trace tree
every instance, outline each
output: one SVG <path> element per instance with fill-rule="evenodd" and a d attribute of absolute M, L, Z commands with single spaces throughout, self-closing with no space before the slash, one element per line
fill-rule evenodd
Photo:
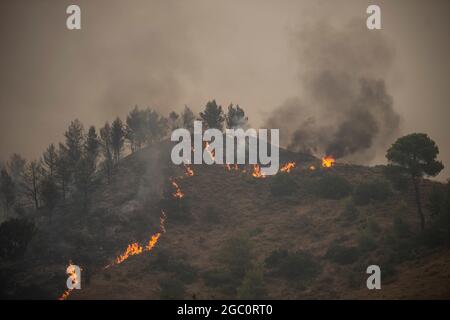
<path fill-rule="evenodd" d="M 183 128 L 184 128 L 190 131 L 191 132 L 193 132 L 195 117 L 195 116 L 191 109 L 187 106 L 186 105 L 181 115 L 181 120 Z"/>
<path fill-rule="evenodd" d="M 19 183 L 25 169 L 26 164 L 26 160 L 22 158 L 19 154 L 14 153 L 11 157 L 9 162 L 7 164 L 7 168 L 12 179 L 15 184 Z"/>
<path fill-rule="evenodd" d="M 131 146 L 131 151 L 134 152 L 140 148 L 145 143 L 146 139 L 146 134 L 147 122 L 146 111 L 141 110 L 136 106 L 128 115 L 126 119 L 126 137 L 129 141 Z"/>
<path fill-rule="evenodd" d="M 148 109 L 146 110 L 147 118 L 147 142 L 152 143 L 160 141 L 166 134 L 169 127 L 169 120 L 166 118 L 161 116 L 155 111 Z"/>
<path fill-rule="evenodd" d="M 75 184 L 78 192 L 82 195 L 82 199 L 83 207 L 86 211 L 89 199 L 89 194 L 91 190 L 93 182 L 93 178 L 96 170 L 96 165 L 100 146 L 98 138 L 95 127 L 91 126 L 88 133 L 83 150 L 81 157 L 77 165 L 74 178 L 75 178 Z"/>
<path fill-rule="evenodd" d="M 124 136 L 125 134 L 124 130 L 124 126 L 121 120 L 117 117 L 112 124 L 111 133 L 111 145 L 114 157 L 116 164 L 118 164 L 120 159 L 121 154 L 124 143 Z"/>
<path fill-rule="evenodd" d="M 15 186 L 13 181 L 11 177 L 5 168 L 2 168 L 0 172 L 0 194 L 3 204 L 4 204 L 6 213 L 9 213 L 10 208 L 11 208 L 15 201 Z"/>
<path fill-rule="evenodd" d="M 180 127 L 180 115 L 173 111 L 169 114 L 168 121 L 170 130 L 174 130 Z"/>
<path fill-rule="evenodd" d="M 68 185 L 70 181 L 71 174 L 70 163 L 67 149 L 64 145 L 60 143 L 59 146 L 58 155 L 55 170 L 56 168 L 55 176 L 56 180 L 60 186 L 63 200 L 67 199 L 66 198 L 66 194 Z"/>
<path fill-rule="evenodd" d="M 72 121 L 68 129 L 65 134 L 66 141 L 65 146 L 67 150 L 68 161 L 71 168 L 75 168 L 80 160 L 82 156 L 84 141 L 84 128 L 81 122 L 77 119 Z"/>
<path fill-rule="evenodd" d="M 244 110 L 237 105 L 234 108 L 233 104 L 230 104 L 226 117 L 226 126 L 231 129 L 234 128 L 245 128 L 247 124 L 249 118 L 245 116 L 245 114 Z"/>
<path fill-rule="evenodd" d="M 39 208 L 39 188 L 42 171 L 41 164 L 36 161 L 31 161 L 26 167 L 23 177 L 23 189 L 25 193 L 26 197 L 28 197 L 33 203 L 36 210 Z"/>
<path fill-rule="evenodd" d="M 425 226 L 425 218 L 423 213 L 419 189 L 421 179 L 425 176 L 436 176 L 444 167 L 442 162 L 436 160 L 439 150 L 435 142 L 425 134 L 421 133 L 413 133 L 399 138 L 387 151 L 386 157 L 391 164 L 396 165 L 408 172 L 412 180 L 415 192 L 416 203 L 419 216 L 421 229 L 424 230 Z"/>
<path fill-rule="evenodd" d="M 53 177 L 55 173 L 56 169 L 57 159 L 58 161 L 58 156 L 55 145 L 51 144 L 46 150 L 43 155 L 42 160 L 42 166 L 44 171 L 48 176 Z"/>
<path fill-rule="evenodd" d="M 215 100 L 212 100 L 207 103 L 203 112 L 200 112 L 200 116 L 201 118 L 208 128 L 215 128 L 221 130 L 223 129 L 223 123 L 225 119 L 222 108 L 221 106 L 218 106 Z"/>
<path fill-rule="evenodd" d="M 53 177 L 48 175 L 44 177 L 43 177 L 41 182 L 40 191 L 40 196 L 43 202 L 49 213 L 50 219 L 51 221 L 53 210 L 57 203 L 59 196 L 58 189 Z"/>
<path fill-rule="evenodd" d="M 108 122 L 106 122 L 103 128 L 100 129 L 100 139 L 101 148 L 104 159 L 103 165 L 107 175 L 108 183 L 110 183 L 112 174 L 113 162 L 112 140 L 111 135 L 111 128 Z"/>

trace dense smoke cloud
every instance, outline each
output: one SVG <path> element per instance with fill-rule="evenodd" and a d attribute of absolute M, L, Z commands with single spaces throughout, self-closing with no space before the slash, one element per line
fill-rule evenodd
<path fill-rule="evenodd" d="M 337 29 L 325 23 L 303 28 L 293 39 L 293 47 L 300 66 L 299 75 L 299 87 L 302 91 L 301 98 L 292 98 L 288 100 L 269 117 L 267 126 L 280 129 L 284 144 L 297 151 L 318 154 L 326 153 L 337 158 L 347 157 L 356 160 L 370 160 L 374 155 L 377 148 L 382 146 L 398 133 L 400 118 L 393 107 L 393 100 L 389 93 L 384 80 L 391 68 L 394 56 L 393 49 L 381 33 L 371 32 L 363 28 L 364 24 L 358 21 Z"/>

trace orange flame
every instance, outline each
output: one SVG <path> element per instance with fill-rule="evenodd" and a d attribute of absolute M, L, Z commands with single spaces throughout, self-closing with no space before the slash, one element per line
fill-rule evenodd
<path fill-rule="evenodd" d="M 288 173 L 293 169 L 295 168 L 296 164 L 295 162 L 290 162 L 286 164 L 280 169 L 281 172 L 285 172 Z"/>
<path fill-rule="evenodd" d="M 70 260 L 68 267 L 68 275 L 71 277 L 73 285 L 75 286 L 78 282 L 79 280 L 77 276 L 75 268 L 71 261 Z M 64 291 L 64 293 L 57 299 L 60 300 L 67 300 L 69 296 L 73 289 L 68 289 Z"/>
<path fill-rule="evenodd" d="M 184 197 L 184 193 L 181 190 L 178 184 L 173 180 L 171 180 L 172 184 L 175 189 L 175 191 L 172 195 L 176 198 L 179 198 L 180 199 Z"/>
<path fill-rule="evenodd" d="M 309 170 L 313 171 L 316 170 L 316 167 L 313 165 L 312 164 L 309 168 Z"/>
<path fill-rule="evenodd" d="M 190 177 L 194 176 L 194 172 L 192 168 L 189 165 L 185 165 L 186 175 L 186 176 Z"/>
<path fill-rule="evenodd" d="M 261 173 L 261 169 L 259 165 L 258 164 L 254 164 L 253 167 L 253 171 L 252 176 L 256 178 L 265 178 L 266 176 Z"/>
<path fill-rule="evenodd" d="M 332 167 L 335 163 L 336 160 L 331 156 L 326 156 L 322 158 L 322 166 L 326 168 L 328 168 Z"/>
<path fill-rule="evenodd" d="M 153 234 L 145 247 L 144 247 L 137 242 L 129 244 L 127 248 L 124 253 L 120 255 L 115 259 L 114 263 L 106 266 L 105 269 L 109 268 L 112 264 L 120 264 L 132 256 L 139 255 L 145 252 L 151 251 L 157 243 L 161 235 L 166 232 L 165 225 L 166 214 L 162 210 L 160 220 L 160 232 Z"/>

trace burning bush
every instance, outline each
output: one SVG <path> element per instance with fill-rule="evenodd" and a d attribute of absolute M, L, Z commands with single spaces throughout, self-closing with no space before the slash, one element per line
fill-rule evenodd
<path fill-rule="evenodd" d="M 298 186 L 296 182 L 292 177 L 291 175 L 285 172 L 279 172 L 270 182 L 270 190 L 273 196 L 280 196 L 291 195 L 297 190 Z"/>
<path fill-rule="evenodd" d="M 160 209 L 170 214 L 170 221 L 173 222 L 187 221 L 191 216 L 189 201 L 185 196 L 181 197 L 175 197 L 169 189 L 164 194 L 163 198 L 160 202 Z"/>
<path fill-rule="evenodd" d="M 21 256 L 25 253 L 27 247 L 33 236 L 35 232 L 35 224 L 24 219 L 11 219 L 4 222 L 0 225 L 0 258 L 5 259 L 12 259 L 17 258 Z"/>
<path fill-rule="evenodd" d="M 357 185 L 353 193 L 353 198 L 356 204 L 361 205 L 366 205 L 372 201 L 385 201 L 392 193 L 388 183 L 383 180 L 372 180 L 374 181 L 364 182 Z"/>
<path fill-rule="evenodd" d="M 292 253 L 285 250 L 274 250 L 265 260 L 266 265 L 275 275 L 287 278 L 285 279 L 301 282 L 306 282 L 316 277 L 320 272 L 320 265 L 317 263 L 312 255 L 303 251 L 299 251 Z"/>
<path fill-rule="evenodd" d="M 343 177 L 338 175 L 330 174 L 326 174 L 314 182 L 312 186 L 315 194 L 323 198 L 330 199 L 335 199 L 335 200 L 343 198 L 349 195 L 351 191 L 351 184 Z"/>

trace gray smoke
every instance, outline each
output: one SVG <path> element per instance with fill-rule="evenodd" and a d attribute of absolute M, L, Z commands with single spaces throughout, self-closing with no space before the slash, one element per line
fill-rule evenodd
<path fill-rule="evenodd" d="M 299 66 L 299 89 L 302 93 L 300 98 L 290 98 L 273 112 L 267 122 L 268 127 L 279 128 L 283 144 L 296 151 L 322 155 L 327 154 L 339 158 L 347 157 L 357 161 L 367 161 L 373 158 L 377 149 L 384 146 L 399 130 L 400 118 L 393 107 L 393 100 L 388 92 L 385 80 L 392 67 L 394 55 L 392 47 L 380 31 L 373 32 L 365 29 L 364 21 L 354 21 L 342 28 L 335 28 L 325 23 L 307 27 L 293 37 L 293 47 Z"/>

